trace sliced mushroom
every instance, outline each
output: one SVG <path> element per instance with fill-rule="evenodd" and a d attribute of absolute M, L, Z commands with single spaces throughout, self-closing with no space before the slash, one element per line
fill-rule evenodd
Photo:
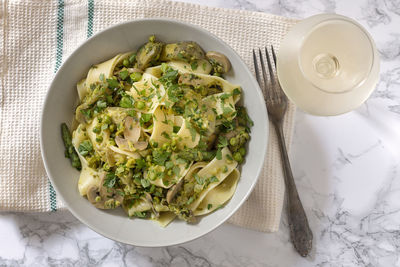
<path fill-rule="evenodd" d="M 122 190 L 118 189 L 111 188 L 107 188 L 101 184 L 100 188 L 96 185 L 92 185 L 92 186 L 88 188 L 87 195 L 88 200 L 92 204 L 97 208 L 102 209 L 112 209 L 118 207 L 122 202 L 123 201 Z M 102 178 L 101 183 L 103 183 L 104 179 L 103 180 Z"/>
<path fill-rule="evenodd" d="M 155 209 L 153 201 L 151 196 L 148 192 L 144 192 L 145 197 L 146 201 L 149 201 L 147 202 L 151 203 L 151 207 L 154 214 L 157 219 L 159 216 L 159 212 Z"/>
<path fill-rule="evenodd" d="M 126 140 L 126 139 L 119 136 L 116 136 L 114 140 L 117 146 L 121 149 L 130 151 L 129 147 L 128 140 Z"/>
<path fill-rule="evenodd" d="M 121 205 L 123 200 L 123 193 L 121 189 L 109 188 L 104 186 L 104 184 L 105 174 L 103 173 L 101 178 L 100 185 L 92 185 L 92 186 L 88 188 L 87 196 L 89 201 L 97 208 L 102 209 L 112 209 L 117 207 Z"/>
<path fill-rule="evenodd" d="M 90 203 L 94 205 L 95 207 L 100 209 L 104 209 L 104 203 L 101 199 L 99 195 L 99 187 L 95 185 L 93 185 L 89 187 L 87 191 L 87 197 Z M 97 201 L 98 200 L 100 201 Z"/>
<path fill-rule="evenodd" d="M 133 144 L 133 145 L 137 150 L 142 151 L 140 150 L 144 150 L 146 149 L 148 145 L 148 141 L 139 141 Z"/>
<path fill-rule="evenodd" d="M 211 63 L 212 65 L 216 65 L 221 67 L 216 70 L 220 73 L 227 73 L 231 68 L 231 64 L 229 60 L 224 54 L 218 52 L 212 51 L 210 51 L 206 53 L 207 60 L 208 59 Z"/>
<path fill-rule="evenodd" d="M 138 140 L 140 136 L 140 127 L 132 117 L 128 116 L 125 120 L 125 126 L 124 135 L 125 139 L 126 139 L 132 142 L 132 143 L 136 143 Z"/>
<path fill-rule="evenodd" d="M 161 60 L 165 61 L 178 60 L 189 62 L 200 59 L 204 58 L 204 52 L 202 48 L 195 42 L 191 41 L 184 41 L 182 42 L 167 44 L 164 47 L 161 54 Z"/>
<path fill-rule="evenodd" d="M 183 177 L 180 181 L 169 189 L 166 196 L 166 199 L 168 203 L 171 203 L 173 199 L 174 199 L 176 195 L 180 190 L 184 182 L 184 181 Z"/>
<path fill-rule="evenodd" d="M 139 49 L 136 59 L 137 59 L 137 68 L 143 70 L 150 66 L 151 64 L 156 62 L 160 57 L 161 52 L 162 50 L 163 44 L 159 42 L 148 42 Z"/>

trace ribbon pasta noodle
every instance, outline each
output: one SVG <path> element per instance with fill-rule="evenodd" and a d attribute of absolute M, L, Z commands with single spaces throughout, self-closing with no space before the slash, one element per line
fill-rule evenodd
<path fill-rule="evenodd" d="M 89 202 L 99 209 L 114 209 L 121 206 L 130 217 L 156 220 L 163 228 L 176 218 L 192 223 L 201 216 L 211 213 L 225 205 L 233 195 L 239 182 L 240 174 L 239 168 L 244 159 L 252 122 L 246 113 L 246 109 L 238 104 L 242 93 L 241 87 L 226 80 L 222 76 L 232 68 L 229 60 L 221 53 L 210 51 L 206 53 L 197 43 L 190 41 L 166 44 L 158 41 L 153 36 L 136 52 L 123 53 L 90 68 L 85 78 L 76 84 L 80 102 L 75 111 L 76 127 L 72 133 L 72 141 L 64 144 L 71 143 L 72 151 L 67 147 L 67 157 L 76 156 L 74 166 L 81 170 L 78 185 L 78 192 L 87 198 Z"/>

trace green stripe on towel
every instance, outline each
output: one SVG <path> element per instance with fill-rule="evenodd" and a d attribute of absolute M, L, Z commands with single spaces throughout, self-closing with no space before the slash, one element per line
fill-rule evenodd
<path fill-rule="evenodd" d="M 93 22 L 94 4 L 94 0 L 88 0 L 88 25 L 87 34 L 87 38 L 90 38 L 92 36 L 93 32 Z"/>
<path fill-rule="evenodd" d="M 64 8 L 64 0 L 58 0 L 57 17 L 57 24 L 56 33 L 57 31 L 56 40 L 56 59 L 54 73 L 56 73 L 60 66 L 61 66 L 63 53 L 63 40 Z M 56 192 L 53 187 L 50 181 L 49 182 L 50 206 L 51 211 L 56 211 L 57 209 L 57 203 Z"/>

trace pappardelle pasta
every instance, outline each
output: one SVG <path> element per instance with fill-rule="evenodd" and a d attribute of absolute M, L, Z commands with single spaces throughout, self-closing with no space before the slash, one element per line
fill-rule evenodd
<path fill-rule="evenodd" d="M 237 104 L 242 94 L 241 87 L 227 81 L 222 76 L 231 69 L 230 61 L 223 54 L 211 51 L 206 53 L 197 43 L 189 41 L 165 44 L 152 37 L 137 51 L 117 55 L 109 60 L 91 67 L 88 72 L 86 78 L 77 83 L 77 89 L 80 101 L 75 113 L 76 126 L 71 136 L 66 124 L 62 124 L 62 134 L 66 149 L 66 156 L 70 158 L 72 165 L 81 171 L 78 183 L 78 192 L 98 209 L 113 209 L 121 206 L 129 216 L 157 220 L 162 226 L 166 226 L 173 220 L 177 218 L 193 223 L 196 216 L 205 215 L 223 206 L 234 194 L 240 175 L 238 167 L 244 160 L 252 122 L 248 116 L 245 109 Z"/>

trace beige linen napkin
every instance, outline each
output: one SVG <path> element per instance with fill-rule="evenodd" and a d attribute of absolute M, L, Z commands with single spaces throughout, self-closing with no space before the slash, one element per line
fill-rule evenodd
<path fill-rule="evenodd" d="M 43 165 L 40 153 L 39 133 L 41 110 L 46 92 L 55 72 L 66 57 L 91 35 L 117 23 L 134 19 L 155 17 L 170 18 L 198 25 L 215 34 L 236 50 L 252 70 L 251 48 L 264 47 L 267 43 L 274 45 L 278 50 L 281 38 L 296 21 L 291 19 L 261 13 L 208 7 L 184 3 L 150 0 L 110 1 L 27 1 L 12 1 L 2 0 L 0 10 L 1 27 L 0 58 L 1 77 L 0 144 L 0 211 L 46 211 L 65 208 L 49 183 Z M 269 145 L 266 159 L 262 174 L 254 191 L 236 214 L 230 218 L 229 223 L 262 231 L 278 231 L 284 196 L 284 185 L 276 135 L 271 125 Z M 288 145 L 291 141 L 295 108 L 291 104 L 283 126 Z"/>

